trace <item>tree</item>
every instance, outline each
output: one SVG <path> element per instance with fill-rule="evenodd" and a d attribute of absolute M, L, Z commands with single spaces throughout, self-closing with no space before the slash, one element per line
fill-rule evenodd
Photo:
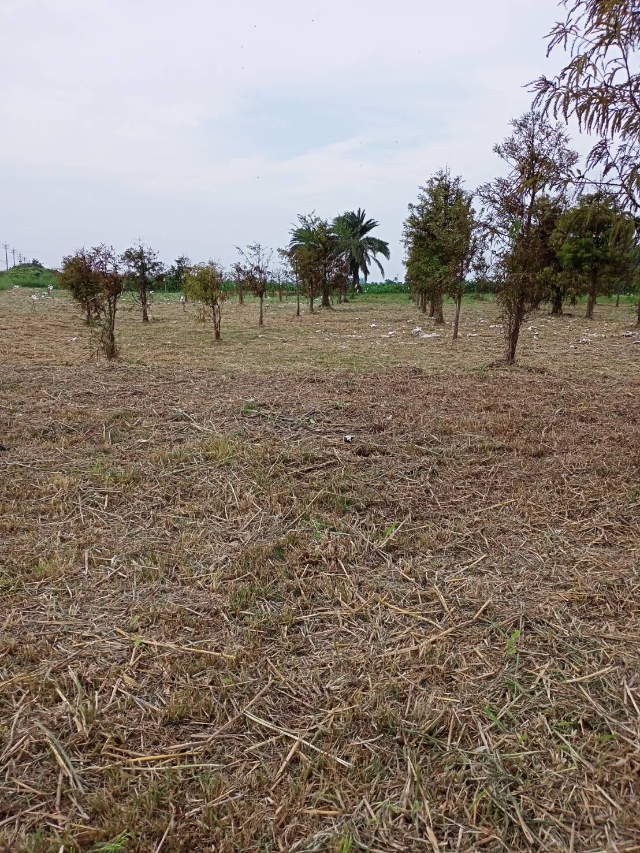
<path fill-rule="evenodd" d="M 277 251 L 282 263 L 282 269 L 287 281 L 289 281 L 293 278 L 295 282 L 296 292 L 296 316 L 300 317 L 300 286 L 299 265 L 295 250 L 290 249 L 280 248 Z"/>
<path fill-rule="evenodd" d="M 190 259 L 185 256 L 180 256 L 175 260 L 173 264 L 165 274 L 164 279 L 165 290 L 172 292 L 177 292 L 185 289 L 186 277 L 191 265 Z"/>
<path fill-rule="evenodd" d="M 125 265 L 127 286 L 139 299 L 142 311 L 142 322 L 149 323 L 149 316 L 148 312 L 150 291 L 163 275 L 164 266 L 158 259 L 158 253 L 150 247 L 140 242 L 125 251 L 122 256 L 122 260 Z"/>
<path fill-rule="evenodd" d="M 352 287 L 355 292 L 361 292 L 360 279 L 361 271 L 366 283 L 372 261 L 377 265 L 383 276 L 385 271 L 376 256 L 381 255 L 389 261 L 390 255 L 389 244 L 383 240 L 370 236 L 370 232 L 380 224 L 375 219 L 367 219 L 365 211 L 359 207 L 357 211 L 348 211 L 334 219 L 332 226 L 332 230 L 337 236 L 340 242 L 340 249 L 348 266 L 348 270 L 351 277 Z"/>
<path fill-rule="evenodd" d="M 298 218 L 299 225 L 291 229 L 291 238 L 289 247 L 297 256 L 302 274 L 309 288 L 311 309 L 313 314 L 313 295 L 318 284 L 322 292 L 321 307 L 331 308 L 331 292 L 337 288 L 344 288 L 348 279 L 348 263 L 345 257 L 341 240 L 328 222 L 313 214 L 305 216 L 301 215 Z"/>
<path fill-rule="evenodd" d="M 448 293 L 455 301 L 456 308 L 453 337 L 458 338 L 459 319 L 466 278 L 479 254 L 479 234 L 473 204 L 473 194 L 464 189 L 462 178 L 452 176 L 448 170 L 440 170 L 419 190 L 418 203 L 409 205 L 409 214 L 404 226 L 404 239 L 407 252 L 407 274 L 410 282 L 420 295 L 422 310 L 426 311 L 427 296 L 432 295 L 437 323 L 444 323 L 442 302 L 444 292 Z"/>
<path fill-rule="evenodd" d="M 534 213 L 534 239 L 538 249 L 539 283 L 540 287 L 538 295 L 540 300 L 548 300 L 551 305 L 551 314 L 558 316 L 562 314 L 567 291 L 571 278 L 564 273 L 557 249 L 556 231 L 561 217 L 567 208 L 566 199 L 563 194 L 555 197 L 541 196 L 537 201 Z"/>
<path fill-rule="evenodd" d="M 300 298 L 300 287 L 305 292 L 309 299 L 309 310 L 311 314 L 315 314 L 314 305 L 315 297 L 321 286 L 322 272 L 318 263 L 316 249 L 304 243 L 298 243 L 292 246 L 289 250 L 297 271 L 297 316 L 299 316 Z"/>
<path fill-rule="evenodd" d="M 244 283 L 259 300 L 259 324 L 261 328 L 264 324 L 263 302 L 271 275 L 270 268 L 272 257 L 272 251 L 258 243 L 247 245 L 246 250 L 236 247 L 245 262 L 240 265 L 242 279 Z"/>
<path fill-rule="evenodd" d="M 534 107 L 566 118 L 576 116 L 581 129 L 600 137 L 587 159 L 587 168 L 601 171 L 596 183 L 600 185 L 603 178 L 607 192 L 615 194 L 623 205 L 636 212 L 640 209 L 640 77 L 638 62 L 638 50 L 640 46 L 640 9 L 637 0 L 561 0 L 568 11 L 565 21 L 557 23 L 549 34 L 548 56 L 557 48 L 570 49 L 571 60 L 553 79 L 542 76 L 531 85 L 536 94 Z"/>
<path fill-rule="evenodd" d="M 244 301 L 245 272 L 242 265 L 238 261 L 232 265 L 230 272 L 233 278 L 238 296 L 238 302 L 242 305 Z"/>
<path fill-rule="evenodd" d="M 100 342 L 107 359 L 112 360 L 118 355 L 115 337 L 115 326 L 118 303 L 124 287 L 124 277 L 120 268 L 120 260 L 112 247 L 103 244 L 88 251 L 81 249 L 73 255 L 64 258 L 59 280 L 61 286 L 69 289 L 73 298 L 81 305 L 86 315 L 87 323 L 100 329 Z"/>
<path fill-rule="evenodd" d="M 62 268 L 57 280 L 61 288 L 68 289 L 74 301 L 78 302 L 85 314 L 86 324 L 90 326 L 99 313 L 101 300 L 103 296 L 100 284 L 93 265 L 91 253 L 82 248 L 72 255 L 65 256 L 62 261 Z"/>
<path fill-rule="evenodd" d="M 211 310 L 214 327 L 215 340 L 219 341 L 221 337 L 221 327 L 222 307 L 225 297 L 225 293 L 223 288 L 224 276 L 222 266 L 216 262 L 211 260 L 207 263 L 202 263 L 192 266 L 189 270 L 186 277 L 185 290 L 187 296 L 191 301 L 199 302 L 207 308 Z"/>
<path fill-rule="evenodd" d="M 556 198 L 565 195 L 570 172 L 578 160 L 578 155 L 568 147 L 569 139 L 563 127 L 549 122 L 542 114 L 532 111 L 511 122 L 513 133 L 501 144 L 494 146 L 494 152 L 509 166 L 509 174 L 480 187 L 478 194 L 484 207 L 484 223 L 492 248 L 498 299 L 502 307 L 506 338 L 505 363 L 514 363 L 521 325 L 527 314 L 544 297 L 544 254 L 541 250 L 541 231 L 539 227 L 540 201 L 545 196 Z"/>
<path fill-rule="evenodd" d="M 98 324 L 101 330 L 101 345 L 108 360 L 116 359 L 118 352 L 115 337 L 115 326 L 118 303 L 124 289 L 124 278 L 119 265 L 119 259 L 112 246 L 101 245 L 91 250 L 90 261 L 101 290 L 101 297 L 98 318 Z"/>
<path fill-rule="evenodd" d="M 597 296 L 611 293 L 615 284 L 622 278 L 628 278 L 633 267 L 633 246 L 635 227 L 634 221 L 620 211 L 613 197 L 602 193 L 595 193 L 581 198 L 576 206 L 568 211 L 560 218 L 555 237 L 558 254 L 564 271 L 571 273 L 580 290 L 588 295 L 586 318 L 592 319 Z"/>

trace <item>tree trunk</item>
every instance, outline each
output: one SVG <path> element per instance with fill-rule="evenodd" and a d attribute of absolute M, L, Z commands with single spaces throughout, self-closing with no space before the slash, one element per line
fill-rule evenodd
<path fill-rule="evenodd" d="M 282 302 L 283 300 L 282 288 L 280 286 L 278 289 L 279 302 Z"/>
<path fill-rule="evenodd" d="M 577 298 L 575 294 L 573 294 L 571 298 L 571 300 L 570 304 L 572 308 L 575 308 L 577 304 Z"/>
<path fill-rule="evenodd" d="M 244 294 L 242 285 L 239 282 L 238 287 L 238 292 L 239 304 L 243 305 L 244 299 Z"/>
<path fill-rule="evenodd" d="M 457 294 L 455 302 L 455 313 L 453 333 L 453 340 L 457 340 L 459 331 L 459 321 L 461 308 L 462 294 Z"/>
<path fill-rule="evenodd" d="M 298 277 L 296 275 L 296 297 L 297 305 L 296 316 L 300 318 L 300 285 Z"/>
<path fill-rule="evenodd" d="M 352 274 L 352 285 L 354 293 L 360 293 L 361 291 L 359 276 L 359 269 L 355 268 Z"/>
<path fill-rule="evenodd" d="M 140 292 L 142 312 L 142 323 L 149 323 L 148 306 L 148 297 L 146 287 L 142 287 Z"/>
<path fill-rule="evenodd" d="M 421 311 L 422 313 L 426 313 L 427 309 L 427 296 L 426 292 L 422 292 L 420 295 L 420 305 Z"/>
<path fill-rule="evenodd" d="M 636 324 L 639 329 L 640 327 L 640 299 L 637 306 L 637 322 Z"/>
<path fill-rule="evenodd" d="M 552 290 L 552 309 L 551 314 L 555 316 L 560 316 L 563 312 L 563 293 L 561 289 L 557 288 Z"/>
<path fill-rule="evenodd" d="M 619 308 L 620 298 L 620 294 L 618 293 L 616 298 L 616 302 L 615 307 L 618 308 Z"/>
<path fill-rule="evenodd" d="M 322 290 L 322 294 L 321 307 L 326 308 L 331 308 L 330 293 L 330 289 L 327 282 L 325 280 Z"/>
<path fill-rule="evenodd" d="M 117 350 L 115 338 L 115 326 L 117 303 L 117 298 L 109 297 L 107 303 L 107 310 L 104 318 L 103 335 L 103 346 L 106 357 L 109 361 L 115 359 L 117 355 Z"/>
<path fill-rule="evenodd" d="M 314 300 L 315 296 L 314 291 L 311 287 L 309 292 L 310 308 L 310 313 L 313 314 L 315 313 L 314 308 Z"/>
<path fill-rule="evenodd" d="M 86 325 L 90 327 L 92 323 L 91 308 L 90 304 L 87 304 L 86 309 Z"/>
<path fill-rule="evenodd" d="M 429 317 L 432 318 L 435 316 L 436 304 L 436 294 L 433 290 L 430 297 L 430 304 Z"/>
<path fill-rule="evenodd" d="M 588 299 L 586 312 L 585 319 L 593 319 L 594 312 L 594 308 L 596 303 L 597 285 L 597 279 L 592 279 L 589 290 L 588 295 Z"/>
<path fill-rule="evenodd" d="M 522 298 L 519 298 L 515 304 L 508 318 L 507 329 L 505 359 L 506 364 L 511 365 L 515 362 L 516 353 L 520 329 L 524 316 L 524 303 Z"/>
<path fill-rule="evenodd" d="M 261 294 L 259 298 L 259 326 L 262 327 L 264 323 L 263 316 L 263 302 L 264 296 Z"/>
<path fill-rule="evenodd" d="M 105 353 L 108 360 L 113 360 L 116 356 L 116 347 L 114 329 L 110 326 L 107 330 L 105 341 Z"/>
<path fill-rule="evenodd" d="M 442 292 L 439 288 L 436 295 L 434 310 L 435 323 L 439 325 L 444 325 L 445 321 L 443 311 L 443 296 Z"/>

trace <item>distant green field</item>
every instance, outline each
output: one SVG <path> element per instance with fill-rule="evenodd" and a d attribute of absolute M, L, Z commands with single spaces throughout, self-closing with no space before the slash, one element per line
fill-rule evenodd
<path fill-rule="evenodd" d="M 8 269 L 10 270 L 0 272 L 0 290 L 6 290 L 11 289 L 15 286 L 38 288 L 45 288 L 51 285 L 57 288 L 57 276 L 55 271 L 40 267 L 28 264 L 24 264 Z"/>

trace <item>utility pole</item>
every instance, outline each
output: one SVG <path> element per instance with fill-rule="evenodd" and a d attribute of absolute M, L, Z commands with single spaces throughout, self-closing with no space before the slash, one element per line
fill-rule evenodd
<path fill-rule="evenodd" d="M 8 251 L 9 247 L 8 243 L 5 242 L 2 246 L 2 247 L 5 251 L 5 258 L 6 270 L 8 270 Z"/>
<path fill-rule="evenodd" d="M 12 248 L 13 262 L 13 266 L 14 268 L 16 264 L 15 263 L 16 249 L 14 248 Z"/>

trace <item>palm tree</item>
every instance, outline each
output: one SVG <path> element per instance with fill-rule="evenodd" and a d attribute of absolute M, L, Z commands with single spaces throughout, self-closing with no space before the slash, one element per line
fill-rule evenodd
<path fill-rule="evenodd" d="M 348 264 L 353 287 L 356 292 L 360 292 L 360 271 L 366 283 L 372 261 L 377 265 L 384 276 L 384 270 L 376 256 L 381 255 L 389 261 L 390 255 L 389 244 L 385 241 L 368 235 L 374 228 L 378 227 L 378 222 L 373 219 L 367 219 L 365 211 L 359 207 L 357 211 L 348 211 L 334 219 L 333 229 L 340 241 L 345 259 Z"/>

